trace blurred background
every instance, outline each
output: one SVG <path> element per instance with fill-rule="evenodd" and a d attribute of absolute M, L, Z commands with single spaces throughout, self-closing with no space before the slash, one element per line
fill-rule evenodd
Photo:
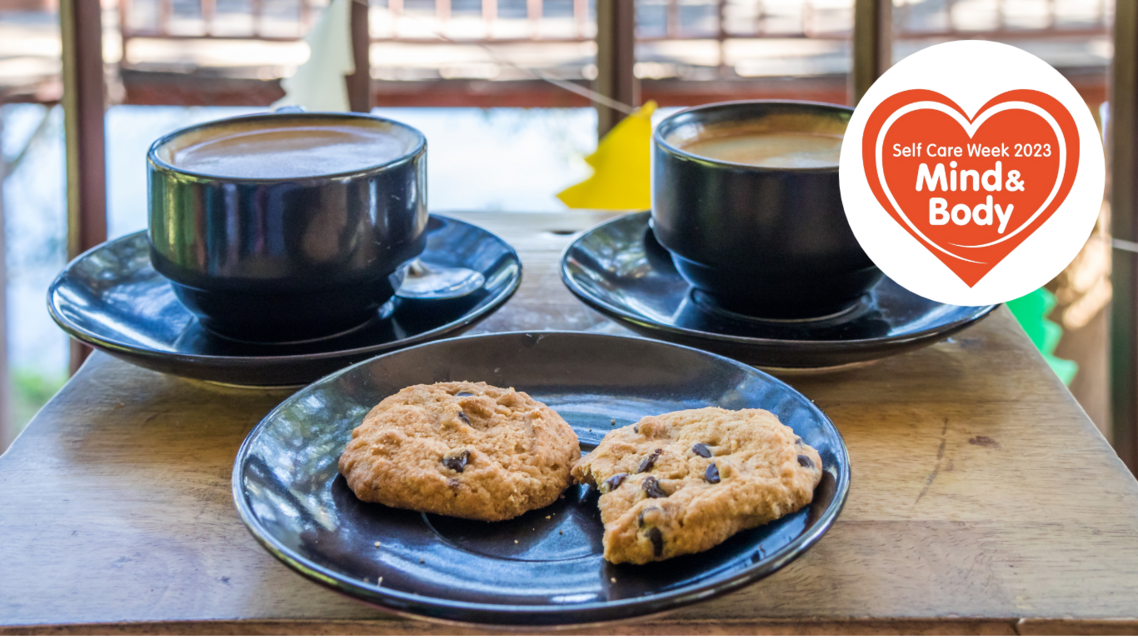
<path fill-rule="evenodd" d="M 433 211 L 512 210 L 554 215 L 565 209 L 554 194 L 591 173 L 582 157 L 594 149 L 606 115 L 564 84 L 587 87 L 603 84 L 625 102 L 657 101 L 657 118 L 681 107 L 731 99 L 774 98 L 849 103 L 854 0 L 637 0 L 626 19 L 635 44 L 614 61 L 598 33 L 597 0 L 370 0 L 356 0 L 366 17 L 367 95 L 376 112 L 418 127 L 429 138 L 429 202 Z M 100 6 L 105 110 L 105 177 L 107 237 L 146 228 L 145 152 L 154 138 L 191 123 L 260 110 L 283 95 L 280 83 L 311 55 L 303 38 L 325 8 L 322 0 L 104 0 Z M 69 374 L 69 343 L 45 312 L 45 289 L 68 258 L 68 231 L 60 23 L 58 0 L 0 0 L 0 165 L 3 256 L 0 282 L 6 283 L 6 366 L 10 401 L 0 417 L 0 452 Z M 889 18 L 893 61 L 938 42 L 972 38 L 1001 41 L 1025 49 L 1053 65 L 1075 85 L 1100 123 L 1106 115 L 1114 0 L 895 0 Z M 1109 437 L 1107 306 L 1111 298 L 1109 243 L 1091 242 L 1073 265 L 1049 287 L 1059 303 L 1050 316 L 1064 331 L 1055 354 L 1079 363 L 1070 389 Z M 1104 206 L 1101 239 L 1106 237 L 1108 209 Z"/>

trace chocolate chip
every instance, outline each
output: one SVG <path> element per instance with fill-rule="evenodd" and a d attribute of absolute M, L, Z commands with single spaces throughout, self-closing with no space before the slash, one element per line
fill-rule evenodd
<path fill-rule="evenodd" d="M 697 455 L 704 458 L 711 458 L 712 454 L 705 443 L 697 443 L 692 446 L 692 451 Z"/>
<path fill-rule="evenodd" d="M 467 391 L 461 391 L 454 394 L 457 397 L 471 397 L 476 395 L 472 393 Z"/>
<path fill-rule="evenodd" d="M 661 453 L 661 449 L 656 449 L 655 451 L 644 458 L 637 469 L 637 473 L 643 473 L 651 470 Z"/>
<path fill-rule="evenodd" d="M 464 412 L 460 411 L 458 414 L 458 418 L 462 420 L 464 422 L 469 425 L 471 424 L 470 419 L 466 416 Z"/>
<path fill-rule="evenodd" d="M 658 556 L 662 555 L 664 548 L 664 541 L 662 533 L 658 528 L 653 527 L 646 532 L 648 539 L 652 542 L 653 546 L 654 555 Z"/>
<path fill-rule="evenodd" d="M 458 472 L 462 472 L 467 464 L 469 457 L 469 452 L 464 450 L 458 453 L 445 456 L 442 460 L 442 464 L 449 469 Z"/>
<path fill-rule="evenodd" d="M 706 468 L 704 476 L 706 481 L 712 484 L 720 483 L 720 477 L 716 463 L 712 463 Z"/>
<path fill-rule="evenodd" d="M 800 454 L 797 456 L 797 460 L 800 466 L 807 468 L 813 468 L 815 465 L 812 459 L 805 455 Z"/>
<path fill-rule="evenodd" d="M 657 479 L 652 476 L 648 476 L 642 483 L 642 488 L 649 498 L 660 498 L 667 497 L 668 494 L 661 488 Z"/>
<path fill-rule="evenodd" d="M 650 506 L 641 511 L 638 517 L 638 527 L 643 528 L 645 525 L 645 515 L 651 512 L 657 511 L 661 510 L 658 508 L 660 507 Z"/>
<path fill-rule="evenodd" d="M 607 493 L 617 489 L 628 475 L 627 473 L 620 473 L 609 477 L 609 478 L 602 483 L 602 492 Z"/>
<path fill-rule="evenodd" d="M 633 428 L 634 433 L 639 433 L 639 425 L 634 425 Z"/>
<path fill-rule="evenodd" d="M 801 437 L 796 437 L 795 442 L 796 445 L 802 445 L 803 443 L 803 441 Z"/>

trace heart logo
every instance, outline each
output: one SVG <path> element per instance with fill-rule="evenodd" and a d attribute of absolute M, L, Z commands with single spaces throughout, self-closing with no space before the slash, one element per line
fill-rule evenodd
<path fill-rule="evenodd" d="M 958 105 L 938 92 L 926 90 L 907 90 L 881 101 L 866 121 L 861 150 L 866 179 L 878 202 L 892 218 L 971 288 L 1054 215 L 1070 191 L 1079 165 L 1080 142 L 1076 123 L 1062 103 L 1043 92 L 1019 89 L 995 96 L 970 119 Z"/>

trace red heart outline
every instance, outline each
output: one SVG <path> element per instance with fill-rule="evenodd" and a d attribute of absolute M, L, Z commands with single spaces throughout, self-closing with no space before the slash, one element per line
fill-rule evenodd
<path fill-rule="evenodd" d="M 917 89 L 899 92 L 877 105 L 867 120 L 862 139 L 863 170 L 867 181 L 878 202 L 895 221 L 971 288 L 1049 219 L 1065 200 L 1073 184 L 1078 167 L 1080 146 L 1078 130 L 1073 118 L 1061 102 L 1042 92 L 1022 89 L 1006 92 L 995 97 L 981 107 L 971 119 L 955 102 L 935 91 Z M 920 102 L 938 103 L 954 111 L 970 124 L 974 124 L 994 107 L 1008 102 L 1024 103 L 1038 107 L 1054 119 L 1063 135 L 1066 159 L 1061 176 L 1055 176 L 1060 186 L 1049 204 L 1028 224 L 998 243 L 987 246 L 954 245 L 951 254 L 916 232 L 894 207 L 878 177 L 876 147 L 883 128 L 892 115 L 907 106 Z M 968 139 L 973 139 L 989 123 L 985 120 Z M 915 220 L 917 212 L 902 208 L 907 217 Z M 928 133 L 929 139 L 947 135 L 942 131 Z M 900 118 L 932 109 L 924 107 L 910 112 Z M 1043 119 L 1039 115 L 1025 109 L 1023 113 Z"/>

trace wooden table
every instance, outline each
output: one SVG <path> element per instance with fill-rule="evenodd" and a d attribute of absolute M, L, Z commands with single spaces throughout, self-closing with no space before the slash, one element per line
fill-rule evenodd
<path fill-rule="evenodd" d="M 821 543 L 783 571 L 742 591 L 653 619 L 586 629 L 613 633 L 760 632 L 1138 632 L 1138 484 L 1004 309 L 953 339 L 913 353 L 846 370 L 781 376 L 826 410 L 847 440 L 854 478 L 846 510 Z M 291 572 L 261 549 L 239 521 L 230 497 L 230 471 L 239 443 L 263 415 L 288 395 L 288 391 L 235 389 L 162 375 L 96 353 L 0 459 L 0 622 L 6 632 L 353 633 L 463 633 L 474 629 L 395 618 L 326 590 Z M 522 255 L 526 274 L 519 294 L 475 332 L 541 328 L 624 332 L 571 297 L 560 281 L 555 263 L 570 234 L 604 218 L 602 213 L 554 215 L 470 214 L 463 216 L 502 234 Z"/>

